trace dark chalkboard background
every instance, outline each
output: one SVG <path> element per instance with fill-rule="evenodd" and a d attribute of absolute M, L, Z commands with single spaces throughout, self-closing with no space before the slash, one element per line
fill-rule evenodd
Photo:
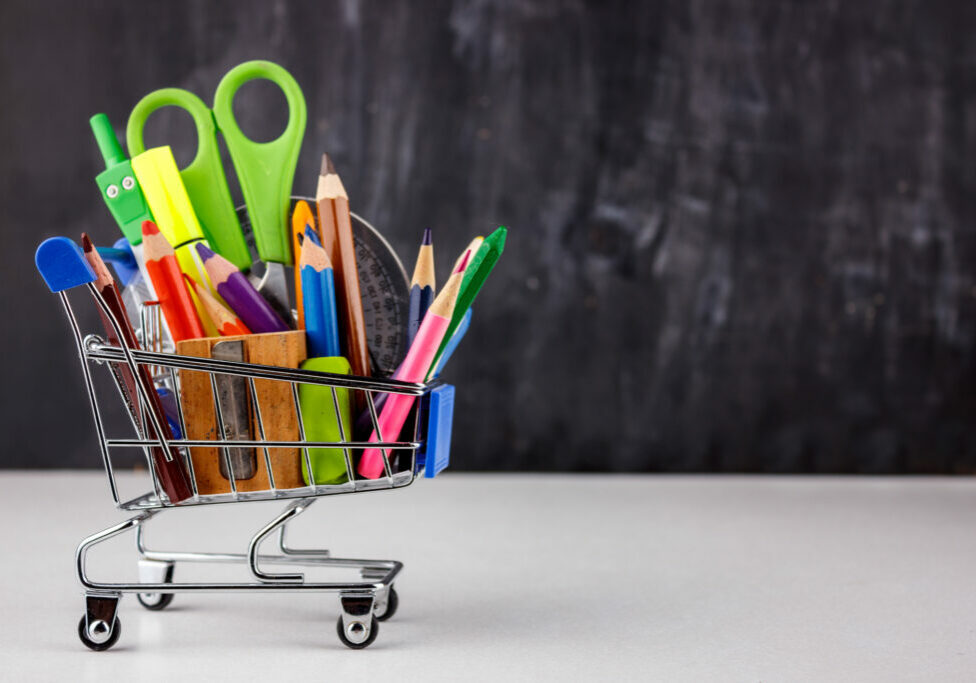
<path fill-rule="evenodd" d="M 153 88 L 181 85 L 208 100 L 227 69 L 251 57 L 277 60 L 294 74 L 308 97 L 309 123 L 296 182 L 297 193 L 313 193 L 320 152 L 333 155 L 357 211 L 383 229 L 410 268 L 423 227 L 434 228 L 439 280 L 471 235 L 510 225 L 506 254 L 477 302 L 473 328 L 447 374 L 459 387 L 454 444 L 454 469 L 833 472 L 971 472 L 976 468 L 974 347 L 976 296 L 976 11 L 970 2 L 488 2 L 136 2 L 4 1 L 0 6 L 0 223 L 4 250 L 2 423 L 4 467 L 99 465 L 76 359 L 59 309 L 33 269 L 31 254 L 42 237 L 88 230 L 103 244 L 118 236 L 92 181 L 101 163 L 86 120 L 104 110 L 121 131 L 133 103 Z M 242 92 L 244 129 L 268 140 L 282 124 L 285 106 L 273 88 Z M 147 143 L 178 139 L 177 159 L 188 162 L 195 139 L 188 119 L 177 113 L 152 119 Z"/>

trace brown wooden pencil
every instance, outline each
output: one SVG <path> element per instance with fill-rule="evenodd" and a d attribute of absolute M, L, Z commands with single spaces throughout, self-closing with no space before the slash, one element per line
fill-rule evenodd
<path fill-rule="evenodd" d="M 87 234 L 82 234 L 82 240 L 85 256 L 96 275 L 95 285 L 119 325 L 126 346 L 136 350 L 140 348 L 120 294 L 113 278 Z M 145 404 L 140 399 L 134 382 L 138 381 L 150 402 L 144 409 L 152 412 L 161 426 L 164 438 L 173 439 L 160 399 L 146 365 L 139 365 L 137 378 L 133 378 L 128 366 L 121 363 L 118 367 L 124 384 L 129 392 L 130 409 L 137 424 L 143 425 L 147 439 L 158 439 L 157 433 L 150 418 L 143 419 L 137 407 Z M 192 491 L 178 450 L 174 447 L 170 449 L 170 460 L 161 447 L 153 446 L 150 451 L 159 484 L 173 504 L 192 497 Z M 119 338 L 111 324 L 99 307 L 107 337 L 112 344 L 119 344 Z"/>
<path fill-rule="evenodd" d="M 322 243 L 334 269 L 338 319 L 345 340 L 344 351 L 350 363 L 353 374 L 367 377 L 371 374 L 365 322 L 361 298 L 354 240 L 349 209 L 349 200 L 345 189 L 328 156 L 323 154 L 322 163 L 316 196 Z"/>

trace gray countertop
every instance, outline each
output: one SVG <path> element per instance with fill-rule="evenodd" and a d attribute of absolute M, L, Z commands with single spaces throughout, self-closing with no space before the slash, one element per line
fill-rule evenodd
<path fill-rule="evenodd" d="M 77 639 L 76 628 L 85 602 L 74 574 L 73 551 L 80 539 L 125 517 L 113 508 L 102 473 L 64 471 L 0 472 L 0 515 L 2 522 L 0 655 L 4 680 L 279 680 L 488 680 L 661 680 L 777 681 L 792 680 L 972 680 L 976 669 L 976 479 L 450 474 L 397 491 L 322 499 L 296 522 L 289 538 L 296 545 L 329 547 L 338 556 L 401 559 L 400 608 L 367 650 L 349 651 L 336 638 L 337 599 L 327 594 L 180 594 L 165 612 L 146 612 L 130 594 L 121 603 L 122 639 L 108 653 L 89 652 Z M 248 536 L 281 508 L 281 503 L 250 503 L 168 511 L 147 526 L 148 542 L 171 549 L 243 551 Z M 129 537 L 93 549 L 91 571 L 98 580 L 135 579 L 136 555 Z M 177 565 L 175 578 L 247 579 L 243 569 L 222 564 L 209 571 Z"/>

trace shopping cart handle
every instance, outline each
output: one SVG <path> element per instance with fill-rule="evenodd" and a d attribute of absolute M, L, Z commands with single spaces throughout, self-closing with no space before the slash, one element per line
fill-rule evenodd
<path fill-rule="evenodd" d="M 64 290 L 95 281 L 96 275 L 87 261 L 81 248 L 68 237 L 54 237 L 46 240 L 39 245 L 35 254 L 35 263 L 51 292 L 60 292 Z"/>

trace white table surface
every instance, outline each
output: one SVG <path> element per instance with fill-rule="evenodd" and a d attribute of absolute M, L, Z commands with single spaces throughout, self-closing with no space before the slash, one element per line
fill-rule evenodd
<path fill-rule="evenodd" d="M 0 563 L 0 678 L 7 680 L 151 681 L 206 680 L 480 680 L 953 681 L 976 680 L 976 479 L 958 479 L 526 475 L 446 475 L 402 490 L 322 499 L 294 523 L 293 544 L 327 546 L 340 556 L 399 559 L 407 565 L 397 584 L 402 601 L 397 616 L 382 624 L 376 643 L 362 651 L 347 650 L 336 638 L 337 599 L 327 594 L 183 594 L 165 612 L 147 612 L 128 594 L 121 602 L 122 639 L 107 653 L 87 651 L 75 631 L 85 603 L 74 574 L 73 551 L 82 537 L 124 518 L 111 504 L 103 474 L 92 472 L 0 472 L 0 513 L 3 547 Z M 282 503 L 247 503 L 165 512 L 146 529 L 150 544 L 182 549 L 242 551 L 246 537 L 279 510 Z M 92 571 L 99 580 L 135 578 L 135 546 L 128 537 L 94 549 Z M 223 564 L 224 578 L 244 578 L 243 570 Z M 188 579 L 193 568 L 177 564 L 176 579 Z"/>

